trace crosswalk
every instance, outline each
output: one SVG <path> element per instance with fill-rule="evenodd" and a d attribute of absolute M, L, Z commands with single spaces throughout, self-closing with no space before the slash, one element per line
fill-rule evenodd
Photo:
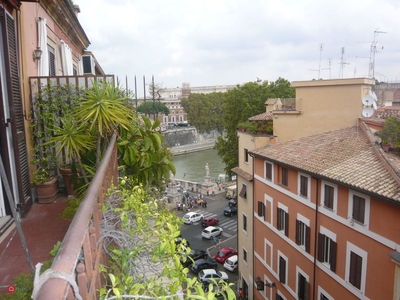
<path fill-rule="evenodd" d="M 237 220 L 235 219 L 230 219 L 226 218 L 222 219 L 219 218 L 219 223 L 215 226 L 218 226 L 224 229 L 230 230 L 236 232 L 237 230 Z M 218 216 L 214 213 L 202 210 L 191 210 L 191 211 L 202 214 L 205 217 L 216 217 Z M 225 234 L 225 232 L 221 235 L 228 237 L 229 234 Z"/>

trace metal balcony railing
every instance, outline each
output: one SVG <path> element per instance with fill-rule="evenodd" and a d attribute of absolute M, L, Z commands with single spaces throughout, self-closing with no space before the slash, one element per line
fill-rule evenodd
<path fill-rule="evenodd" d="M 100 264 L 107 265 L 107 261 L 105 256 L 102 251 L 103 243 L 100 237 L 100 232 L 99 223 L 102 218 L 101 207 L 105 200 L 107 189 L 113 185 L 117 186 L 118 180 L 116 136 L 114 133 L 103 159 L 84 197 L 82 202 L 71 223 L 50 269 L 44 272 L 35 283 L 34 290 L 34 299 L 46 300 L 63 299 L 98 299 L 98 291 L 102 284 L 99 269 Z"/>

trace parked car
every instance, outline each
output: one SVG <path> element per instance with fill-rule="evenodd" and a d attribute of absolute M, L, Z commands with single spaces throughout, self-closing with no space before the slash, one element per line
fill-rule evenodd
<path fill-rule="evenodd" d="M 215 225 L 219 223 L 219 219 L 215 217 L 208 217 L 204 218 L 201 222 L 202 226 L 205 227 L 211 226 Z"/>
<path fill-rule="evenodd" d="M 201 270 L 198 274 L 198 281 L 202 283 L 212 283 L 212 280 L 210 279 L 214 279 L 217 283 L 218 282 L 222 280 L 227 281 L 229 280 L 228 274 L 222 271 L 217 271 L 214 269 L 203 269 L 205 270 Z"/>
<path fill-rule="evenodd" d="M 201 259 L 194 261 L 195 262 L 191 265 L 190 269 L 193 273 L 198 274 L 201 270 L 208 269 L 215 269 L 217 268 L 217 264 L 215 260 L 210 258 L 206 259 Z"/>
<path fill-rule="evenodd" d="M 220 235 L 223 231 L 224 230 L 220 227 L 216 226 L 209 226 L 203 230 L 202 233 L 202 237 L 206 239 L 211 239 L 216 236 Z"/>
<path fill-rule="evenodd" d="M 202 214 L 194 212 L 187 212 L 183 217 L 184 223 L 187 224 L 191 224 L 195 222 L 201 221 L 204 217 Z"/>
<path fill-rule="evenodd" d="M 226 259 L 224 264 L 224 268 L 231 272 L 233 272 L 237 269 L 238 263 L 238 256 L 236 255 L 234 255 Z"/>
<path fill-rule="evenodd" d="M 232 216 L 236 214 L 237 214 L 237 207 L 233 206 L 229 207 L 228 207 L 224 209 L 224 215 L 227 216 Z"/>
<path fill-rule="evenodd" d="M 184 267 L 188 267 L 192 265 L 194 262 L 195 261 L 200 259 L 204 259 L 208 258 L 208 255 L 206 251 L 201 249 L 191 249 L 190 253 L 187 255 L 181 258 L 181 263 Z"/>
<path fill-rule="evenodd" d="M 230 257 L 238 254 L 236 249 L 228 247 L 227 247 L 220 249 L 216 254 L 214 258 L 217 262 L 222 263 L 222 264 L 225 263 L 226 259 L 230 258 Z"/>
<path fill-rule="evenodd" d="M 237 204 L 237 200 L 236 199 L 232 199 L 230 200 L 229 201 L 229 205 L 230 207 L 235 206 L 236 208 Z"/>
<path fill-rule="evenodd" d="M 215 284 L 214 283 L 210 285 L 210 283 L 203 283 L 203 290 L 205 293 L 212 292 L 214 293 L 214 299 L 228 299 L 228 295 L 221 283 Z"/>
<path fill-rule="evenodd" d="M 189 241 L 188 241 L 185 239 L 181 237 L 177 237 L 175 240 L 175 244 L 178 245 L 182 243 L 185 247 L 190 247 L 190 245 Z"/>

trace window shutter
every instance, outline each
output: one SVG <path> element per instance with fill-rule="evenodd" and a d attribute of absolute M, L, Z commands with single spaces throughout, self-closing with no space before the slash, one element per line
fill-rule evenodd
<path fill-rule="evenodd" d="M 361 257 L 353 252 L 351 252 L 350 259 L 350 267 L 349 282 L 354 286 L 359 289 L 360 289 L 361 285 L 361 281 L 362 263 L 362 257 Z"/>
<path fill-rule="evenodd" d="M 286 262 L 284 258 L 280 257 L 279 260 L 279 279 L 281 283 L 286 283 L 285 281 L 286 277 L 286 273 L 285 275 L 286 269 Z"/>
<path fill-rule="evenodd" d="M 337 243 L 332 240 L 331 239 L 330 246 L 330 267 L 331 271 L 336 272 L 336 261 L 337 247 Z"/>
<path fill-rule="evenodd" d="M 320 233 L 318 233 L 318 255 L 317 257 L 318 261 L 323 262 L 324 252 L 324 235 Z"/>
<path fill-rule="evenodd" d="M 19 195 L 20 202 L 23 206 L 23 215 L 28 212 L 32 202 L 27 151 L 25 135 L 24 119 L 20 86 L 19 68 L 17 42 L 15 23 L 13 17 L 6 12 L 4 8 L 0 5 L 0 17 L 1 27 L 6 30 L 6 35 L 3 35 L 3 47 L 6 70 L 5 76 L 7 84 L 7 90 L 3 86 L 4 91 L 8 90 L 8 99 L 1 99 L 1 103 L 7 101 L 10 108 L 10 117 L 12 121 L 8 124 L 11 126 L 12 138 L 16 168 L 17 182 Z M 2 141 L 2 147 L 5 147 L 6 141 Z"/>
<path fill-rule="evenodd" d="M 277 211 L 277 229 L 279 230 L 283 229 L 281 227 L 281 214 L 280 212 L 281 210 L 278 206 Z"/>
<path fill-rule="evenodd" d="M 305 287 L 304 294 L 304 300 L 309 300 L 310 296 L 310 283 L 306 281 L 305 280 L 305 285 L 304 289 Z"/>
<path fill-rule="evenodd" d="M 262 213 L 262 204 L 264 204 L 260 201 L 258 201 L 258 216 L 263 216 Z"/>
<path fill-rule="evenodd" d="M 301 221 L 300 221 L 296 219 L 296 234 L 295 238 L 297 246 L 298 245 L 300 245 L 301 240 L 300 235 L 300 231 Z"/>
<path fill-rule="evenodd" d="M 288 228 L 289 230 L 288 221 L 288 213 L 284 212 L 285 216 L 285 235 L 288 236 Z"/>
<path fill-rule="evenodd" d="M 305 245 L 305 249 L 307 253 L 310 253 L 310 227 L 308 226 L 306 226 L 306 230 Z"/>

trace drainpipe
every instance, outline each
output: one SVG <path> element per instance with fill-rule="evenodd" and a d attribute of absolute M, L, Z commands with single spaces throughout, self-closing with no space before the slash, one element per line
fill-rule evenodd
<path fill-rule="evenodd" d="M 319 193 L 319 182 L 318 178 L 313 177 L 316 181 L 316 195 L 315 200 L 316 198 L 315 213 L 315 225 L 314 244 L 314 251 L 313 270 L 313 298 L 311 299 L 316 299 L 316 294 L 317 290 L 315 286 L 316 280 L 316 271 L 317 265 L 316 267 L 317 252 L 318 232 L 317 228 L 318 224 L 318 213 Z"/>

